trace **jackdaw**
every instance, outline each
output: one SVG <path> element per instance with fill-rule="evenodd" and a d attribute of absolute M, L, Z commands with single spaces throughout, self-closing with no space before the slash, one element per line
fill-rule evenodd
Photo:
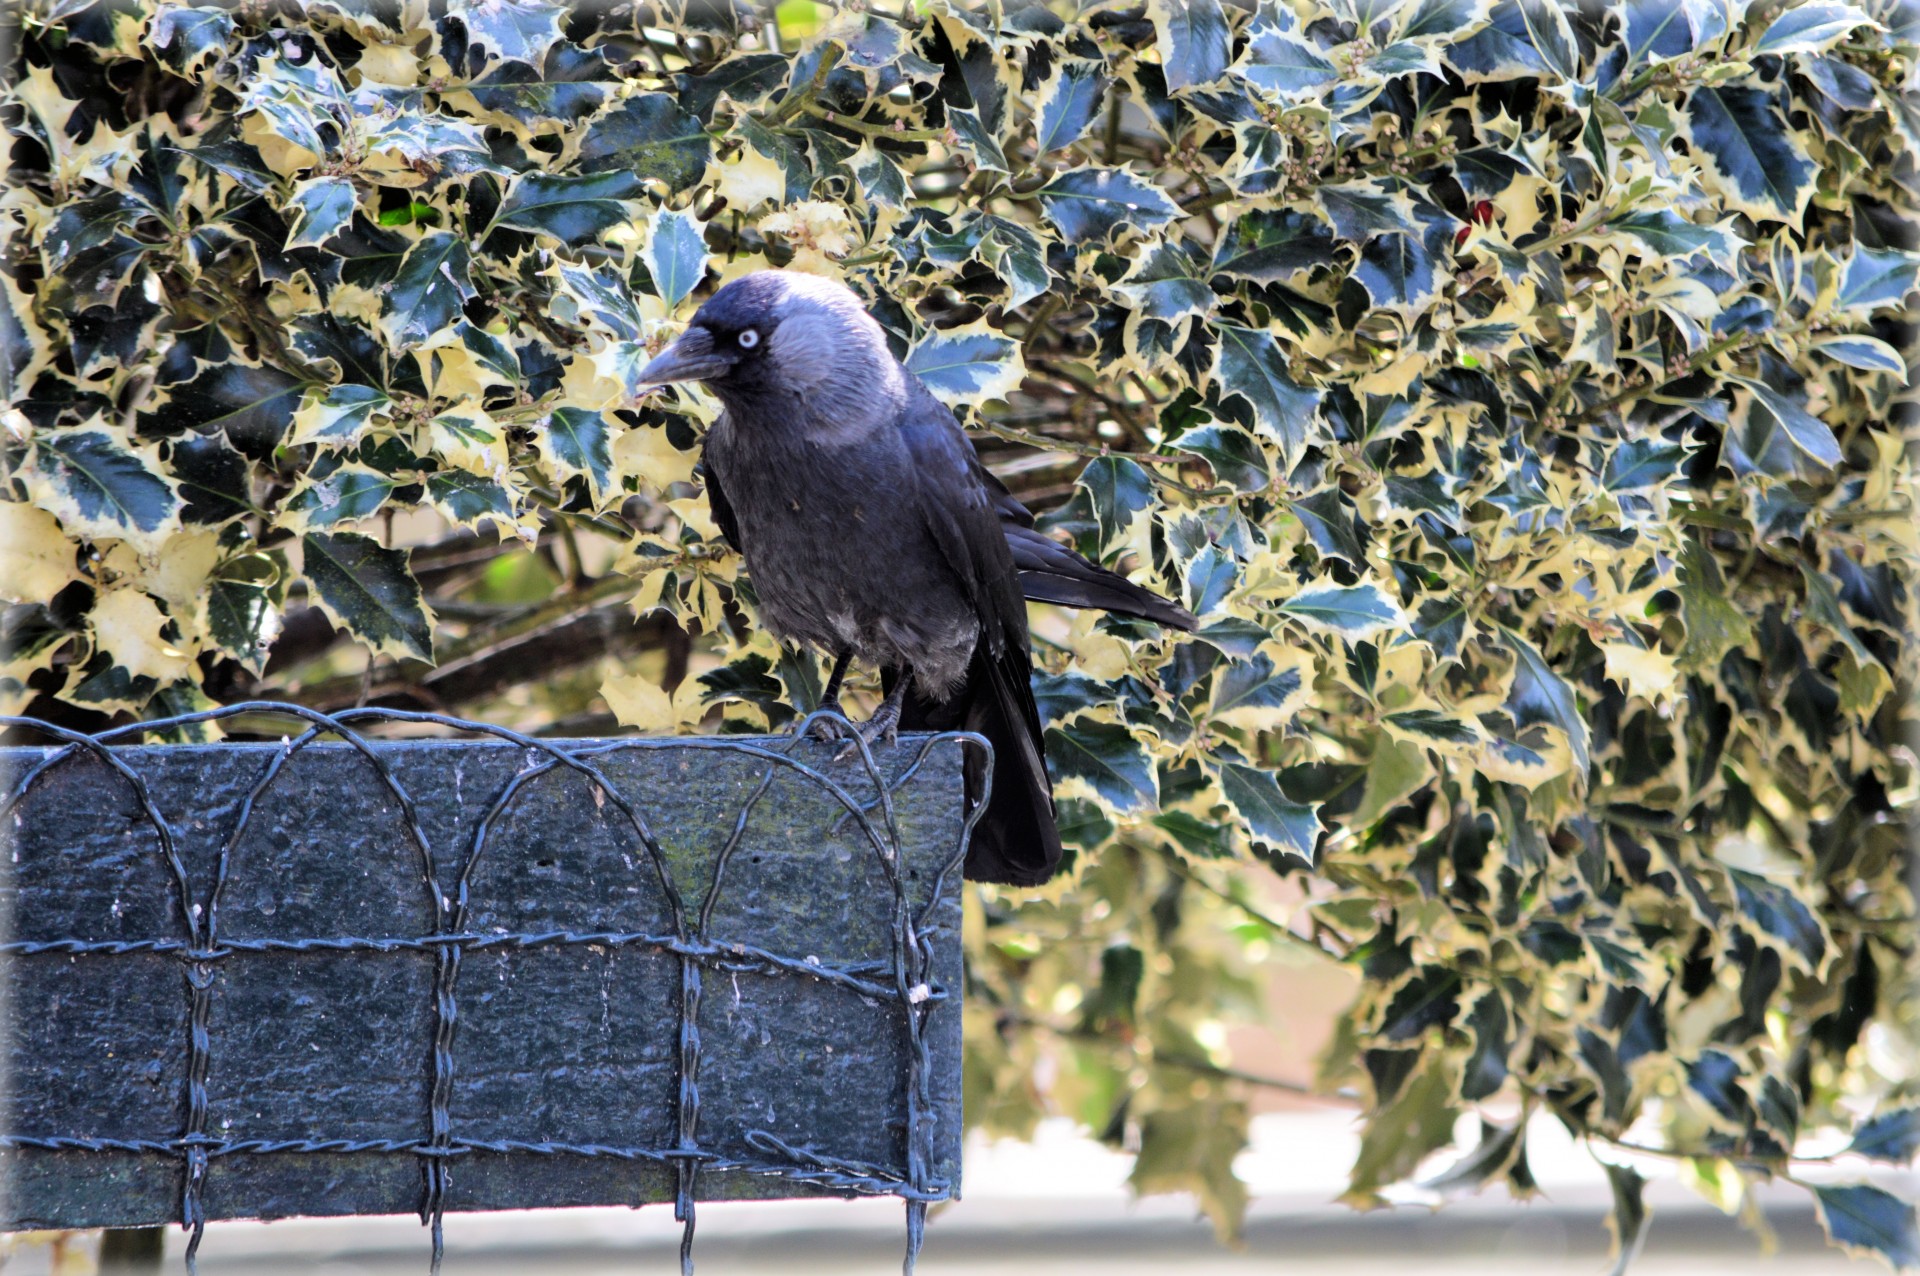
<path fill-rule="evenodd" d="M 762 271 L 731 281 L 700 307 L 685 332 L 640 373 L 643 384 L 703 381 L 725 405 L 705 438 L 701 467 L 714 521 L 745 561 L 763 622 L 778 639 L 820 647 L 835 658 L 822 704 L 837 708 L 843 678 L 853 657 L 880 668 L 885 701 L 860 731 L 866 741 L 891 740 L 898 730 L 969 730 L 984 736 L 994 748 L 991 799 L 973 834 L 964 874 L 974 880 L 1036 886 L 1054 875 L 1062 854 L 1043 749 L 1043 730 L 1033 697 L 1025 597 L 1117 611 L 1188 630 L 1196 623 L 1186 610 L 1074 553 L 1035 529 L 1033 517 L 980 462 L 953 414 L 891 354 L 881 327 L 840 283 L 801 273 Z M 969 806 L 978 801 L 986 768 L 970 760 L 965 780 Z"/>

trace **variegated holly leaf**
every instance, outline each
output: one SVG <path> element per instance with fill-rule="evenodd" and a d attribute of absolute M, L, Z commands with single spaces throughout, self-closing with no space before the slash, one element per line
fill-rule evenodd
<path fill-rule="evenodd" d="M 476 293 L 471 278 L 471 255 L 465 239 L 447 231 L 427 234 L 408 249 L 384 298 L 379 325 L 389 347 L 396 350 L 420 343 L 458 320 L 463 304 Z"/>
<path fill-rule="evenodd" d="M 1146 230 L 1161 227 L 1178 215 L 1178 210 L 1159 188 L 1127 169 L 1079 168 L 1067 170 L 1038 190 L 1048 217 L 1070 245 L 1107 241 L 1115 230 L 1123 226 Z"/>
<path fill-rule="evenodd" d="M 1286 467 L 1291 468 L 1309 443 L 1320 435 L 1315 418 L 1322 395 L 1298 384 L 1288 375 L 1284 353 L 1272 334 L 1222 323 L 1214 326 L 1220 337 L 1217 373 L 1223 392 L 1244 399 L 1251 408 L 1256 428 L 1280 446 Z"/>
<path fill-rule="evenodd" d="M 642 256 L 657 295 L 671 308 L 692 292 L 705 274 L 709 255 L 702 233 L 702 224 L 688 213 L 660 208 L 650 219 L 648 234 Z"/>
<path fill-rule="evenodd" d="M 668 190 L 678 192 L 696 183 L 704 172 L 711 150 L 711 141 L 697 118 L 682 109 L 665 93 L 650 93 L 628 98 L 591 119 L 579 140 L 576 164 L 582 173 L 615 172 L 662 183 Z"/>
<path fill-rule="evenodd" d="M 178 527 L 181 505 L 176 482 L 168 476 L 152 451 L 131 444 L 115 430 L 97 426 L 72 430 L 40 433 L 34 439 L 26 474 L 27 486 L 34 503 L 54 514 L 71 534 L 96 539 L 119 539 L 151 548 Z"/>
<path fill-rule="evenodd" d="M 1361 641 L 1388 630 L 1405 627 L 1405 619 L 1398 606 L 1375 584 L 1363 584 L 1354 587 L 1318 586 L 1302 590 L 1280 604 L 1278 610 L 1303 622 L 1309 629 L 1334 634 L 1349 642 Z"/>
<path fill-rule="evenodd" d="M 330 176 L 306 180 L 296 186 L 287 208 L 289 231 L 284 247 L 289 250 L 305 246 L 317 247 L 348 226 L 358 207 L 358 197 L 351 181 L 344 177 Z"/>
<path fill-rule="evenodd" d="M 1101 63 L 1070 60 L 1059 65 L 1042 88 L 1035 103 L 1035 143 L 1037 154 L 1044 155 L 1071 144 L 1078 139 L 1100 110 L 1106 83 Z"/>
<path fill-rule="evenodd" d="M 935 395 L 947 403 L 974 402 L 1003 397 L 1020 383 L 1024 372 L 1017 343 L 985 327 L 931 332 L 912 348 L 905 361 L 906 368 L 915 374 Z"/>
<path fill-rule="evenodd" d="M 506 227 L 549 236 L 571 246 L 593 243 L 602 232 L 627 220 L 630 202 L 642 196 L 645 184 L 637 174 L 620 170 L 611 170 L 575 177 L 526 174 L 514 180 L 491 221 L 491 227 Z"/>
<path fill-rule="evenodd" d="M 1215 771 L 1226 801 L 1260 850 L 1269 855 L 1294 858 L 1310 868 L 1317 867 L 1317 844 L 1322 828 L 1316 805 L 1291 801 L 1273 772 L 1232 762 L 1222 762 Z"/>
<path fill-rule="evenodd" d="M 376 653 L 432 661 L 432 615 L 411 572 L 408 551 L 385 548 L 372 538 L 356 533 L 315 533 L 302 537 L 302 574 L 312 589 L 314 599 L 335 622 Z"/>
<path fill-rule="evenodd" d="M 1681 121 L 1682 131 L 1694 153 L 1702 160 L 1704 174 L 1731 206 L 1757 219 L 1777 219 L 1797 226 L 1814 189 L 1815 165 L 1781 119 L 1774 95 L 1757 87 L 1730 86 L 1696 88 L 1689 97 Z"/>
<path fill-rule="evenodd" d="M 367 386 L 349 384 L 313 391 L 295 414 L 286 442 L 290 447 L 318 443 L 338 449 L 356 444 L 376 414 L 386 412 L 391 406 L 391 398 L 383 391 Z"/>
<path fill-rule="evenodd" d="M 555 409 L 547 419 L 542 439 L 542 448 L 560 478 L 580 477 L 585 479 L 595 504 L 603 502 L 612 489 L 611 429 L 600 412 L 564 406 Z"/>

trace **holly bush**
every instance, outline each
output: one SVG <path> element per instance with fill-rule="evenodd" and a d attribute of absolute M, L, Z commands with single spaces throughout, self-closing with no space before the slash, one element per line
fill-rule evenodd
<path fill-rule="evenodd" d="M 1498 1182 L 1526 1195 L 1528 1123 L 1557 1119 L 1607 1164 L 1624 1250 L 1641 1235 L 1647 1154 L 1762 1227 L 1749 1183 L 1804 1181 L 1837 1244 L 1920 1262 L 1914 1208 L 1860 1175 L 1920 1145 L 1907 817 L 1914 796 L 1910 337 L 1920 120 L 1915 0 L 1650 0 L 1570 9 L 1541 0 L 1306 0 L 862 5 L 241 0 L 230 6 L 31 0 L 11 7 L 4 287 L 10 393 L 0 450 L 6 615 L 0 699 L 85 723 L 259 695 L 445 708 L 559 730 L 776 730 L 818 695 L 816 658 L 779 649 L 750 623 L 751 586 L 710 522 L 692 465 L 711 400 L 642 396 L 634 376 L 718 282 L 769 264 L 844 278 L 1050 532 L 1184 601 L 1198 633 L 1036 607 L 1036 684 L 1074 864 L 1049 890 L 969 896 L 968 1117 L 1002 1133 L 1062 1111 L 1136 1154 L 1140 1191 L 1192 1190 L 1226 1234 L 1240 1217 L 1249 1086 L 1222 1043 L 1299 960 L 1345 964 L 1360 980 L 1314 1086 L 1365 1114 L 1347 1199 L 1364 1205 L 1411 1179 L 1440 1197 Z M 1435 1176 L 1469 1113 L 1484 1135 Z"/>

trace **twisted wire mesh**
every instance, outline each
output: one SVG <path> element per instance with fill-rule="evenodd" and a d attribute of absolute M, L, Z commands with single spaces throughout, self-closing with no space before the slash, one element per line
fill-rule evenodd
<path fill-rule="evenodd" d="M 249 702 L 87 734 L 32 719 L 0 716 L 0 730 L 27 730 L 58 741 L 18 775 L 0 802 L 0 830 L 17 823 L 18 808 L 53 769 L 80 755 L 102 762 L 132 792 L 178 895 L 182 939 L 0 939 L 0 958 L 165 956 L 179 961 L 187 1002 L 182 1129 L 172 1138 L 124 1138 L 0 1130 L 0 1150 L 160 1154 L 181 1162 L 178 1219 L 189 1234 L 184 1264 L 191 1274 L 208 1219 L 204 1203 L 210 1171 L 223 1157 L 298 1154 L 412 1156 L 420 1166 L 419 1215 L 432 1232 L 431 1267 L 440 1271 L 451 1163 L 475 1153 L 601 1158 L 671 1169 L 683 1272 L 691 1273 L 699 1175 L 721 1171 L 772 1177 L 837 1193 L 899 1196 L 907 1207 L 906 1271 L 911 1272 L 923 1240 L 926 1205 L 952 1196 L 957 1186 L 932 1171 L 934 1061 L 926 1036 L 927 1015 L 953 995 L 935 980 L 929 919 L 961 865 L 984 800 L 975 803 L 949 852 L 935 859 L 924 902 L 916 909 L 903 874 L 904 848 L 893 799 L 943 742 L 981 750 L 991 775 L 991 746 L 975 734 L 951 732 L 926 737 L 903 769 L 889 779 L 863 740 L 848 730 L 871 794 L 857 794 L 794 755 L 796 745 L 829 709 L 810 714 L 782 746 L 726 737 L 628 738 L 562 745 L 497 726 L 431 713 L 371 708 L 329 714 L 278 702 Z M 659 1147 L 558 1140 L 482 1138 L 459 1133 L 452 1115 L 462 957 L 475 952 L 581 947 L 638 948 L 672 958 L 678 965 L 672 1143 Z M 207 1129 L 216 969 L 237 954 L 314 953 L 431 954 L 433 1007 L 425 1134 L 380 1138 L 231 1138 Z M 906 1043 L 900 1166 L 846 1158 L 755 1129 L 744 1132 L 755 1157 L 722 1154 L 700 1144 L 702 1042 L 699 1029 L 703 971 L 806 979 L 848 990 L 896 1018 Z M 234 856 L 265 797 L 296 756 L 326 735 L 354 749 L 398 808 L 435 920 L 429 933 L 410 936 L 221 937 L 220 911 Z M 780 774 L 796 775 L 840 808 L 832 833 L 851 824 L 880 869 L 889 917 L 885 959 L 833 964 L 711 934 L 728 866 L 746 838 L 752 816 Z M 579 775 L 627 823 L 666 904 L 665 929 L 481 931 L 472 928 L 472 878 L 497 830 L 532 782 L 561 768 Z M 282 741 L 240 803 L 218 855 L 204 907 L 196 900 L 177 829 L 158 808 L 141 773 L 115 745 L 211 722 L 263 714 L 303 721 L 301 734 Z M 629 751 L 717 752 L 754 761 L 765 768 L 715 855 L 699 912 L 692 917 L 646 814 L 595 763 Z M 524 763 L 482 812 L 457 876 L 446 886 L 414 800 L 374 743 L 353 728 L 388 723 L 435 727 L 510 743 L 540 759 Z"/>

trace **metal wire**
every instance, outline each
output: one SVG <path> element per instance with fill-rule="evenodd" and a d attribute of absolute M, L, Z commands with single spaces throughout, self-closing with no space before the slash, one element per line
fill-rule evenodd
<path fill-rule="evenodd" d="M 697 1188 L 702 1171 L 765 1175 L 836 1192 L 900 1197 L 908 1210 L 904 1271 L 911 1273 L 923 1240 L 926 1205 L 952 1196 L 956 1185 L 934 1176 L 933 1058 L 925 1035 L 928 1013 L 953 995 L 934 981 L 931 913 L 964 857 L 986 794 L 966 813 L 955 848 L 937 865 L 924 906 L 914 909 L 902 870 L 902 840 L 892 797 L 943 742 L 981 749 L 991 777 L 991 746 L 978 734 L 951 732 L 929 737 L 901 773 L 888 781 L 859 733 L 847 730 L 873 792 L 858 796 L 781 747 L 722 737 L 616 739 L 569 747 L 497 726 L 432 713 L 366 708 L 327 714 L 289 703 L 247 702 L 87 735 L 30 718 L 0 716 L 0 729 L 27 729 L 59 741 L 0 798 L 0 822 L 8 819 L 50 770 L 79 755 L 95 757 L 132 790 L 175 885 L 186 939 L 98 940 L 63 938 L 0 942 L 0 959 L 164 954 L 180 961 L 188 1001 L 184 1109 L 181 1133 L 172 1139 L 124 1139 L 3 1131 L 0 1149 L 161 1154 L 182 1162 L 179 1220 L 190 1236 L 184 1265 L 191 1275 L 208 1218 L 203 1203 L 209 1172 L 223 1158 L 238 1155 L 332 1154 L 415 1157 L 421 1168 L 420 1216 L 432 1233 L 431 1270 L 439 1273 L 444 1254 L 443 1220 L 453 1162 L 474 1152 L 615 1159 L 673 1168 L 675 1217 L 683 1222 L 680 1265 L 691 1274 Z M 678 959 L 674 1139 L 668 1148 L 462 1137 L 451 1119 L 462 957 L 470 951 L 577 946 L 640 947 Z M 425 1136 L 377 1139 L 228 1139 L 206 1130 L 214 973 L 236 953 L 432 953 L 434 1020 Z M 703 970 L 819 980 L 859 993 L 896 1018 L 907 1046 L 901 1168 L 855 1161 L 750 1129 L 744 1139 L 764 1160 L 722 1155 L 700 1145 L 700 1005 Z M 219 908 L 233 858 L 259 806 L 295 755 L 326 734 L 350 744 L 397 804 L 436 919 L 430 933 L 411 936 L 222 939 Z M 726 873 L 757 806 L 782 772 L 798 776 L 840 804 L 835 830 L 851 823 L 877 859 L 890 897 L 887 959 L 838 966 L 711 935 L 713 914 Z M 494 832 L 532 780 L 562 767 L 584 777 L 624 819 L 647 858 L 666 903 L 668 931 L 556 930 L 481 934 L 470 929 L 470 882 Z M 203 909 L 195 903 L 176 828 L 161 814 L 140 771 L 113 745 L 206 722 L 262 713 L 289 716 L 308 724 L 299 736 L 282 742 L 236 811 Z M 594 763 L 624 751 L 717 751 L 762 762 L 766 768 L 713 859 L 712 875 L 698 916 L 691 919 L 647 818 Z M 379 751 L 353 725 L 413 723 L 498 739 L 535 752 L 542 760 L 523 766 L 482 814 L 460 873 L 446 890 L 415 803 Z M 807 715 L 791 738 L 797 743 L 821 717 L 851 727 L 830 708 Z"/>

